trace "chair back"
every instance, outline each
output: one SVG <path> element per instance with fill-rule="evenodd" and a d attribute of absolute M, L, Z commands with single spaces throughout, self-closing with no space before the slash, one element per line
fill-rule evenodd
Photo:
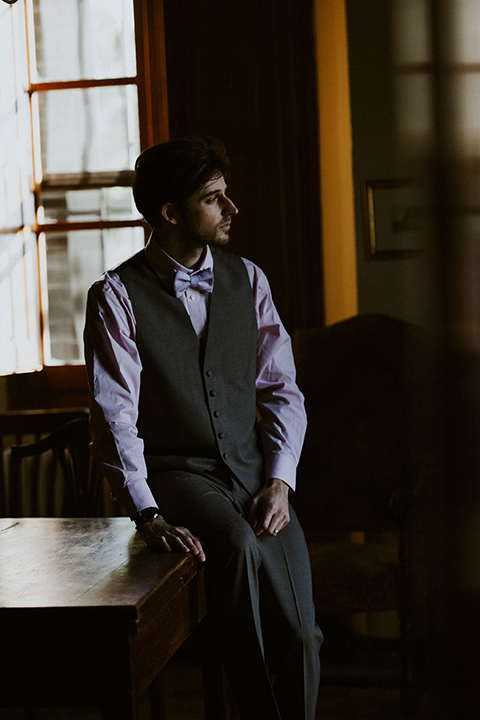
<path fill-rule="evenodd" d="M 14 444 L 29 444 L 37 442 L 62 425 L 74 419 L 84 418 L 86 423 L 88 416 L 88 408 L 60 408 L 58 409 L 45 409 L 0 411 L 0 516 L 8 516 L 9 512 L 7 493 L 7 482 L 9 470 L 10 447 Z M 42 460 L 38 459 L 34 461 L 40 466 Z"/>
<path fill-rule="evenodd" d="M 424 454 L 423 447 L 422 408 L 424 404 L 424 364 L 420 350 L 422 346 L 420 330 L 407 323 L 384 315 L 360 315 L 324 328 L 312 328 L 297 331 L 294 342 L 298 382 L 305 395 L 309 423 L 303 452 L 298 471 L 298 490 L 292 498 L 309 538 L 318 539 L 331 532 L 346 531 L 388 532 L 399 528 L 389 509 L 402 489 L 411 490 L 420 472 Z"/>
<path fill-rule="evenodd" d="M 39 441 L 31 443 L 11 446 L 10 453 L 7 491 L 8 505 L 8 513 L 11 517 L 30 516 L 59 517 L 89 516 L 92 502 L 91 495 L 94 491 L 91 485 L 89 446 L 88 419 L 84 417 L 67 422 Z"/>

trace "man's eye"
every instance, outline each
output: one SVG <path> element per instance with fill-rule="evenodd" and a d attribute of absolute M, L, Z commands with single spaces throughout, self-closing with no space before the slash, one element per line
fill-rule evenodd
<path fill-rule="evenodd" d="M 218 199 L 218 195 L 214 195 L 216 196 L 212 196 L 206 200 L 208 204 L 212 204 Z"/>

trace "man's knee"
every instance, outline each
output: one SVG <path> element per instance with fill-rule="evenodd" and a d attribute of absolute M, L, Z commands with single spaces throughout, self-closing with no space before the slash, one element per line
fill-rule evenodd
<path fill-rule="evenodd" d="M 228 562 L 234 562 L 238 566 L 244 564 L 252 565 L 257 568 L 260 567 L 262 560 L 262 555 L 258 540 L 252 528 L 245 519 L 240 516 L 234 523 L 227 523 L 216 529 L 208 544 L 211 552 L 223 557 L 228 557 Z"/>

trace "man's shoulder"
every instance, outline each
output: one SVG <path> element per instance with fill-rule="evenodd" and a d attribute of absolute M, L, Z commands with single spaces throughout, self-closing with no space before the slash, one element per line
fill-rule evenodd
<path fill-rule="evenodd" d="M 224 263 L 233 265 L 238 264 L 242 259 L 239 255 L 233 252 L 229 249 L 209 246 L 211 252 L 214 260 L 214 262 Z"/>
<path fill-rule="evenodd" d="M 252 261 L 240 255 L 234 253 L 229 250 L 221 248 L 211 248 L 212 254 L 215 262 L 224 260 L 227 265 L 231 262 L 232 270 L 237 272 L 246 271 L 247 276 L 255 297 L 258 302 L 265 296 L 271 296 L 271 290 L 269 281 L 265 273 L 262 268 Z"/>
<path fill-rule="evenodd" d="M 270 291 L 270 287 L 268 279 L 262 268 L 252 261 L 244 257 L 240 257 L 243 263 L 249 278 L 250 283 L 257 297 L 261 296 L 263 294 L 268 294 Z"/>
<path fill-rule="evenodd" d="M 214 262 L 223 262 L 233 268 L 240 269 L 246 269 L 251 285 L 257 284 L 258 280 L 266 277 L 261 268 L 252 261 L 238 254 L 226 249 L 220 248 L 211 248 L 212 254 L 214 258 Z"/>
<path fill-rule="evenodd" d="M 243 284 L 253 287 L 253 275 L 251 269 L 252 263 L 241 256 L 223 248 L 211 248 L 214 265 L 214 274 L 217 279 L 221 276 L 224 276 L 226 285 L 231 285 L 232 281 L 236 286 L 239 282 Z"/>
<path fill-rule="evenodd" d="M 110 270 L 106 272 L 91 285 L 88 292 L 88 296 L 91 302 L 92 300 L 100 301 L 104 297 L 108 302 L 108 298 L 113 295 L 118 296 L 124 293 L 124 287 L 122 282 L 115 270 Z"/>
<path fill-rule="evenodd" d="M 122 276 L 122 270 L 139 262 L 140 256 L 144 253 L 144 249 L 140 251 L 103 273 L 103 275 L 93 282 L 89 290 L 89 295 L 106 295 L 111 292 L 115 292 L 123 287 Z"/>
<path fill-rule="evenodd" d="M 122 261 L 110 270 L 107 272 L 110 274 L 115 274 L 121 276 L 126 269 L 127 271 L 133 268 L 140 267 L 146 264 L 145 253 L 145 249 L 143 248 L 138 252 L 126 259 Z"/>

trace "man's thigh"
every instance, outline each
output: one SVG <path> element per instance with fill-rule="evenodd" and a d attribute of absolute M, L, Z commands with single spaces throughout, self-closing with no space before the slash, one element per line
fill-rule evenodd
<path fill-rule="evenodd" d="M 210 475 L 179 471 L 163 471 L 152 475 L 149 479 L 149 485 L 165 520 L 171 524 L 185 526 L 194 534 L 205 539 L 219 532 L 234 534 L 248 525 L 245 515 L 250 496 L 238 484 L 233 482 L 226 476 L 214 477 Z"/>
<path fill-rule="evenodd" d="M 246 518 L 250 496 L 238 483 L 226 477 L 214 478 L 182 471 L 166 471 L 158 474 L 150 480 L 150 485 L 162 514 L 169 523 L 186 527 L 211 547 L 223 548 L 227 552 L 227 547 L 239 549 L 247 548 L 256 556 L 255 564 L 262 567 L 261 584 L 275 594 L 282 588 L 281 596 L 289 598 L 288 588 L 293 591 L 293 602 L 310 605 L 312 596 L 310 564 L 305 539 L 294 510 L 290 509 L 291 521 L 276 537 L 264 532 L 257 538 Z M 282 609 L 286 612 L 292 611 L 289 607 Z M 279 602 L 292 602 L 283 600 Z"/>

